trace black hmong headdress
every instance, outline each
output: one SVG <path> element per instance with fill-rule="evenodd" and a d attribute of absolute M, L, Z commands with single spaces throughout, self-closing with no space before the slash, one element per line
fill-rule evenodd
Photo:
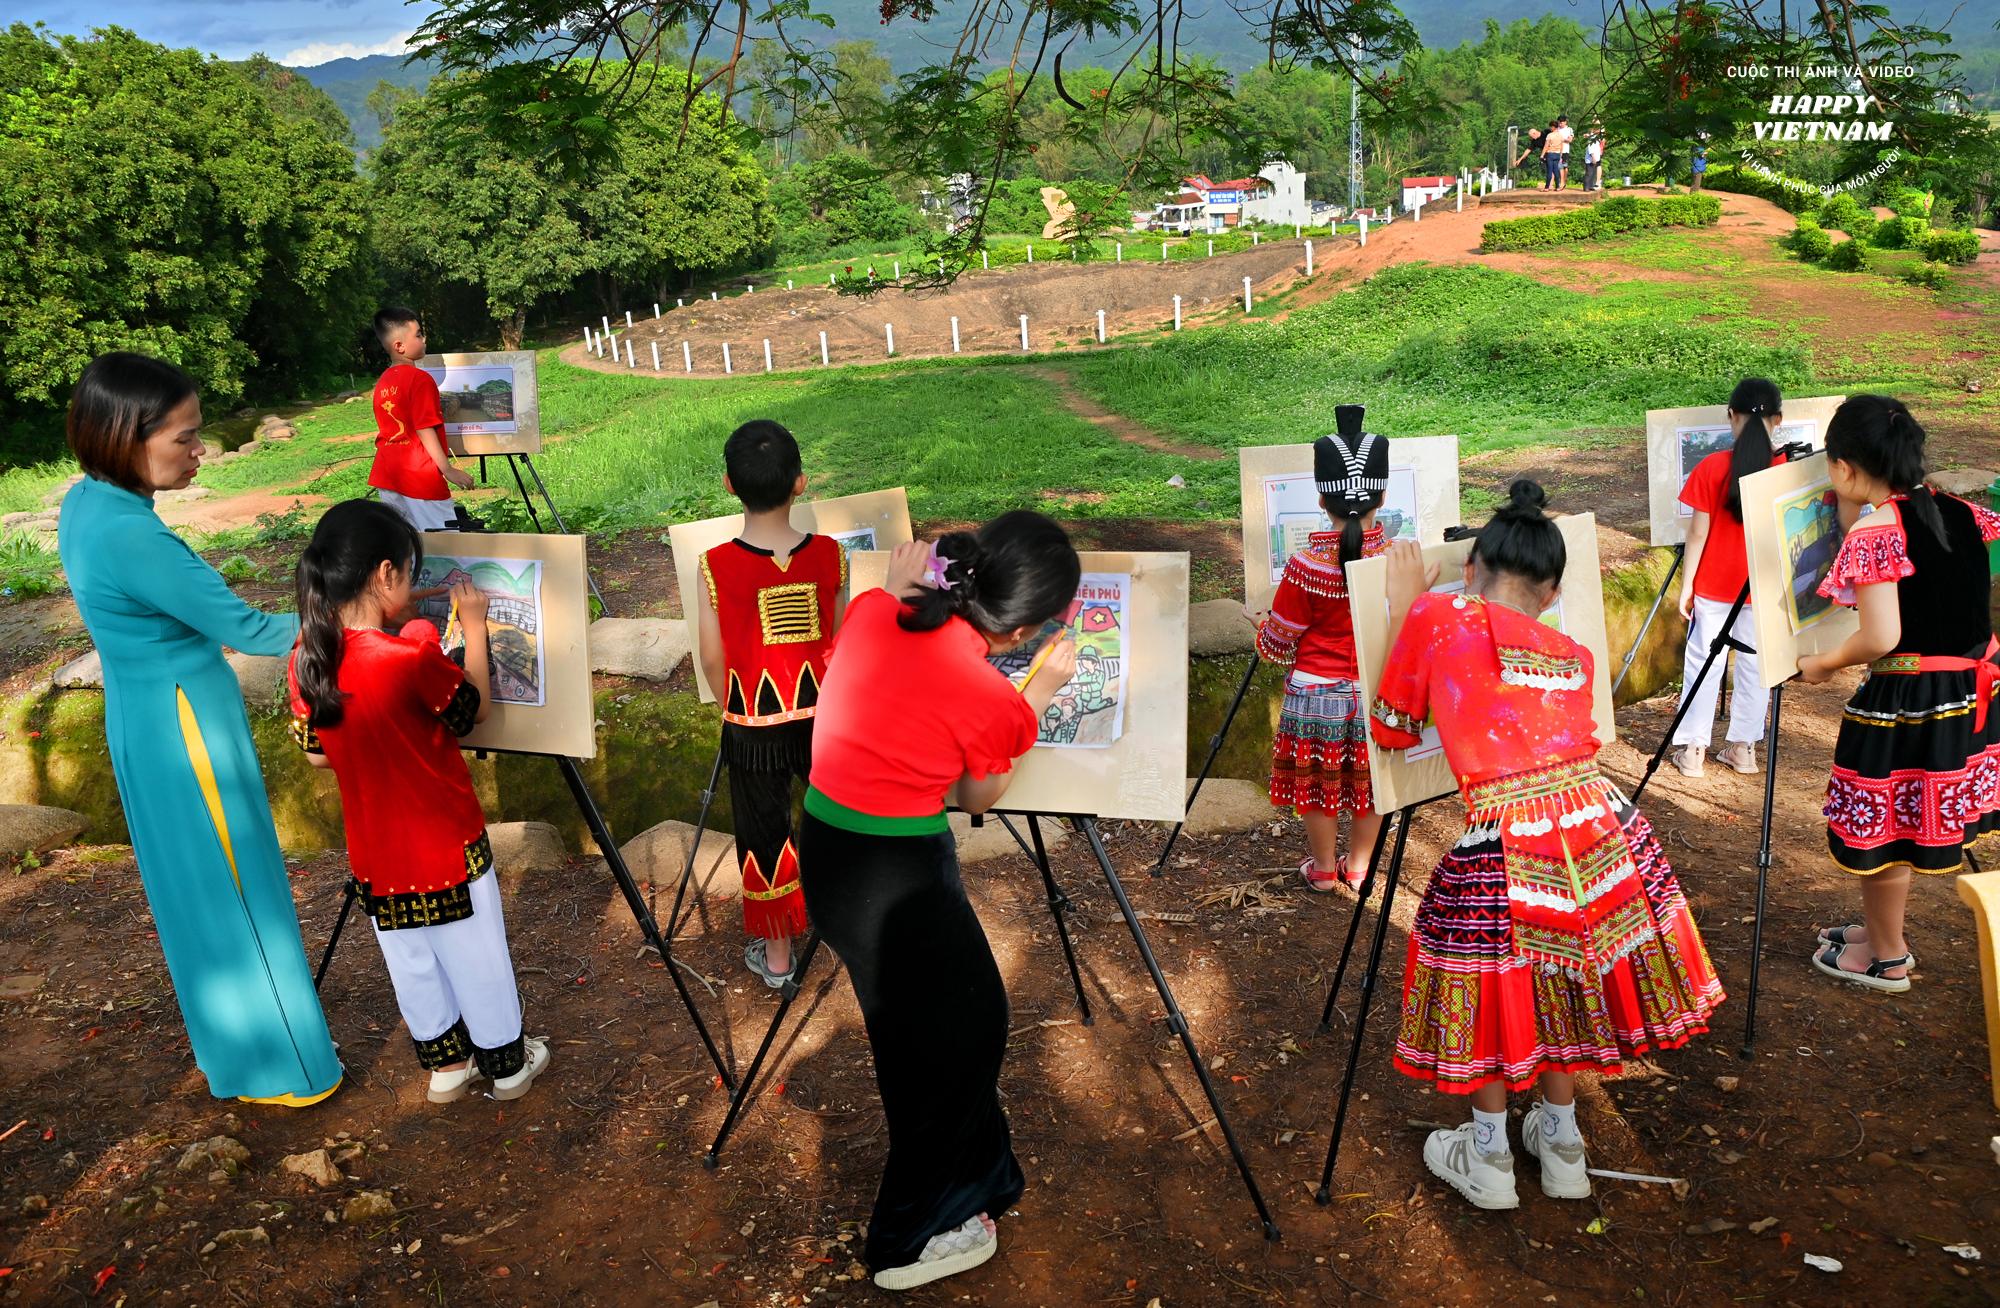
<path fill-rule="evenodd" d="M 1358 502 L 1370 499 L 1386 490 L 1388 469 L 1388 440 L 1378 435 L 1360 430 L 1365 406 L 1349 404 L 1336 406 L 1337 432 L 1320 438 L 1314 443 L 1314 468 L 1316 487 L 1320 493 Z"/>

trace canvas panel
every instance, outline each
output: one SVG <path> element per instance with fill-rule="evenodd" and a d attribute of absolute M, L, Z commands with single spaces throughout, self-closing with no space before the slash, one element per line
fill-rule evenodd
<path fill-rule="evenodd" d="M 1801 655 L 1832 651 L 1858 628 L 1858 614 L 1815 594 L 1838 550 L 1841 537 L 1824 453 L 1807 459 L 1779 465 L 1743 478 L 1740 482 L 1759 673 L 1766 688 L 1775 687 L 1795 675 Z"/>
<path fill-rule="evenodd" d="M 438 380 L 448 450 L 454 456 L 533 455 L 541 450 L 541 435 L 535 354 L 529 350 L 428 355 L 417 366 Z"/>
<path fill-rule="evenodd" d="M 1678 496 L 1701 456 L 1732 446 L 1726 404 L 1647 411 L 1646 420 L 1650 545 L 1669 546 L 1682 543 L 1693 511 L 1680 504 Z M 1826 396 L 1785 400 L 1782 422 L 1773 445 L 1801 440 L 1816 449 L 1823 445 L 1826 424 L 1846 396 Z"/>

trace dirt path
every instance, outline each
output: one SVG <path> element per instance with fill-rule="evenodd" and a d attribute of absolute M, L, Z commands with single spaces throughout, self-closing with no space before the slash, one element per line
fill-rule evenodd
<path fill-rule="evenodd" d="M 1025 369 L 1026 374 L 1048 382 L 1054 386 L 1065 409 L 1120 440 L 1158 452 L 1199 460 L 1217 460 L 1225 457 L 1228 452 L 1212 447 L 1177 442 L 1162 436 L 1134 420 L 1105 408 L 1076 387 L 1070 372 L 1059 366 L 1035 366 Z"/>

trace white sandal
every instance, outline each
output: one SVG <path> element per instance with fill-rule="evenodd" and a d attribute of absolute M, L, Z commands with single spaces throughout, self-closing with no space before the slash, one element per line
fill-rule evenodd
<path fill-rule="evenodd" d="M 1903 993 L 1910 989 L 1911 983 L 1907 973 L 1914 965 L 1913 956 L 1907 953 L 1899 957 L 1885 960 L 1871 958 L 1869 967 L 1862 971 L 1851 971 L 1840 967 L 1840 958 L 1843 946 L 1829 942 L 1827 948 L 1812 955 L 1812 962 L 1816 969 L 1829 976 L 1848 983 L 1886 993 Z M 1905 969 L 1906 975 L 1902 977 L 1889 977 L 1883 974 L 1893 968 Z"/>

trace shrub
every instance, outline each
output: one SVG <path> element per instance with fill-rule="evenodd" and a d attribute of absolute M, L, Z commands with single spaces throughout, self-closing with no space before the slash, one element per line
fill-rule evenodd
<path fill-rule="evenodd" d="M 1797 255 L 1803 262 L 1818 262 L 1825 259 L 1832 251 L 1832 240 L 1818 223 L 1808 218 L 1800 218 L 1795 230 L 1782 239 L 1781 245 Z"/>
<path fill-rule="evenodd" d="M 1977 233 L 1967 230 L 1932 230 L 1925 236 L 1920 248 L 1927 259 L 1948 263 L 1968 263 L 1978 256 L 1980 244 Z"/>
<path fill-rule="evenodd" d="M 1905 186 L 1894 186 L 1883 189 L 1879 200 L 1900 217 L 1928 220 L 1932 203 L 1931 197 L 1913 187 Z"/>
<path fill-rule="evenodd" d="M 1822 227 L 1832 230 L 1841 230 L 1858 241 L 1867 241 L 1874 235 L 1879 222 L 1872 213 L 1865 209 L 1848 192 L 1840 192 L 1821 205 L 1817 218 Z"/>
<path fill-rule="evenodd" d="M 1821 194 L 1816 186 L 1779 174 L 1767 175 L 1756 170 L 1735 165 L 1711 165 L 1704 182 L 1705 188 L 1755 196 L 1772 202 L 1794 214 L 1808 214 L 1821 203 Z"/>
<path fill-rule="evenodd" d="M 1711 225 L 1720 219 L 1721 201 L 1708 195 L 1684 195 L 1658 199 L 1622 195 L 1567 212 L 1487 223 L 1483 229 L 1482 249 L 1488 252 L 1534 249 L 1595 239 L 1625 232 L 1657 227 Z"/>
<path fill-rule="evenodd" d="M 1940 291 L 1947 289 L 1950 283 L 1950 274 L 1945 264 L 1928 260 L 1906 268 L 1901 274 L 1901 279 L 1910 284 Z"/>
<path fill-rule="evenodd" d="M 1880 222 L 1871 241 L 1877 247 L 1885 249 L 1906 249 L 1921 250 L 1925 239 L 1929 233 L 1929 226 L 1926 220 L 1920 216 L 1906 215 Z"/>
<path fill-rule="evenodd" d="M 1825 266 L 1836 271 L 1856 272 L 1866 270 L 1869 262 L 1866 248 L 1859 239 L 1850 239 L 1834 247 L 1824 261 Z"/>

